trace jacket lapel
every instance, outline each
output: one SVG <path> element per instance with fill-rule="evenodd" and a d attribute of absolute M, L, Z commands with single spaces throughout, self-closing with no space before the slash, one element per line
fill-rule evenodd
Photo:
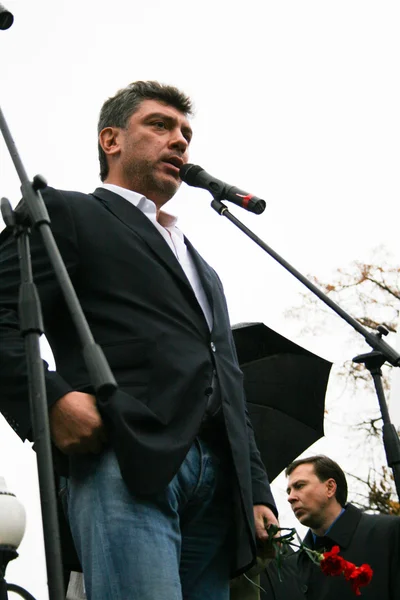
<path fill-rule="evenodd" d="M 115 217 L 129 228 L 136 236 L 140 237 L 164 265 L 170 271 L 186 286 L 188 287 L 195 298 L 192 288 L 179 262 L 165 240 L 156 228 L 140 210 L 124 198 L 104 188 L 97 188 L 93 194 Z"/>
<path fill-rule="evenodd" d="M 343 550 L 347 549 L 350 545 L 362 515 L 361 511 L 351 504 L 348 504 L 345 510 L 332 527 L 328 534 L 335 544 L 339 545 Z"/>
<path fill-rule="evenodd" d="M 185 243 L 192 258 L 198 273 L 206 295 L 210 305 L 213 315 L 213 321 L 215 324 L 215 316 L 214 311 L 216 304 L 216 288 L 217 276 L 213 270 L 201 256 L 185 236 Z"/>

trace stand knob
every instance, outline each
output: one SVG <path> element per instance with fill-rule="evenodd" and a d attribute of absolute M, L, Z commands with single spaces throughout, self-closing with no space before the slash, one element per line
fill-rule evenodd
<path fill-rule="evenodd" d="M 383 325 L 379 325 L 377 328 L 378 334 L 379 337 L 386 336 L 389 334 L 389 330 L 385 327 Z"/>
<path fill-rule="evenodd" d="M 32 184 L 35 191 L 46 188 L 47 186 L 47 181 L 42 175 L 38 174 L 34 176 Z"/>

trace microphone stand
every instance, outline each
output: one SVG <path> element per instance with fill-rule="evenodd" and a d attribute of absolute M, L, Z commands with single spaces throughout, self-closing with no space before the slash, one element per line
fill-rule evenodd
<path fill-rule="evenodd" d="M 47 184 L 42 176 L 35 176 L 33 182 L 29 181 L 6 122 L 0 107 L 0 128 L 21 183 L 21 189 L 25 211 L 13 210 L 9 201 L 3 197 L 1 201 L 1 211 L 6 225 L 11 228 L 17 240 L 21 274 L 21 283 L 19 297 L 19 314 L 21 333 L 24 338 L 27 361 L 30 408 L 33 428 L 34 445 L 37 455 L 37 460 L 49 595 L 50 600 L 64 600 L 65 596 L 54 475 L 43 363 L 40 354 L 39 338 L 44 331 L 39 296 L 32 277 L 32 269 L 29 244 L 29 235 L 32 227 L 39 229 L 47 253 L 79 336 L 86 365 L 97 396 L 109 396 L 116 390 L 117 385 L 100 346 L 95 343 L 64 263 L 56 244 L 50 226 L 50 220 L 40 192 Z"/>
<path fill-rule="evenodd" d="M 400 439 L 394 426 L 390 420 L 381 379 L 382 375 L 381 367 L 386 361 L 396 367 L 400 367 L 400 355 L 388 344 L 381 337 L 389 333 L 387 329 L 382 326 L 377 327 L 377 333 L 370 332 L 304 276 L 279 255 L 238 219 L 230 213 L 226 205 L 222 203 L 220 194 L 215 194 L 211 206 L 220 216 L 224 216 L 229 220 L 303 284 L 359 333 L 364 337 L 366 341 L 373 349 L 370 353 L 360 355 L 354 358 L 353 362 L 363 363 L 370 372 L 373 378 L 383 420 L 383 440 L 388 466 L 392 468 L 397 494 L 400 501 Z"/>

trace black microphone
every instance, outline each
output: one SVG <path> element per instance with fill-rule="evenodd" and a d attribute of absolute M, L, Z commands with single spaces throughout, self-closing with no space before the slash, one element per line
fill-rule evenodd
<path fill-rule="evenodd" d="M 206 189 L 215 197 L 219 200 L 225 200 L 233 203 L 247 210 L 256 214 L 260 214 L 265 210 L 266 202 L 258 197 L 248 193 L 234 186 L 232 186 L 208 174 L 202 167 L 187 163 L 180 168 L 180 179 L 190 186 Z"/>
<path fill-rule="evenodd" d="M 11 27 L 12 23 L 13 25 L 14 18 L 11 12 L 9 12 L 0 2 L 0 30 L 5 30 Z"/>

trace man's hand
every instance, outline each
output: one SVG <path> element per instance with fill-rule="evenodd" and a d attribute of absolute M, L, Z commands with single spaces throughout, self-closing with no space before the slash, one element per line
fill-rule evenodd
<path fill-rule="evenodd" d="M 265 568 L 265 561 L 275 558 L 275 550 L 272 544 L 268 543 L 268 536 L 267 529 L 269 525 L 273 524 L 279 527 L 279 522 L 271 509 L 264 505 L 254 505 L 254 516 L 258 551 L 257 549 L 258 564 Z"/>
<path fill-rule="evenodd" d="M 279 522 L 274 514 L 271 509 L 264 505 L 254 505 L 254 516 L 256 535 L 257 540 L 262 542 L 268 540 L 268 534 L 266 530 L 269 525 L 273 524 L 279 527 Z"/>
<path fill-rule="evenodd" d="M 67 394 L 62 397 L 51 406 L 49 413 L 50 429 L 53 442 L 62 452 L 66 454 L 97 453 L 101 451 L 103 443 L 107 441 L 106 432 L 99 412 L 96 405 L 96 400 L 94 396 L 89 394 L 74 391 Z"/>

